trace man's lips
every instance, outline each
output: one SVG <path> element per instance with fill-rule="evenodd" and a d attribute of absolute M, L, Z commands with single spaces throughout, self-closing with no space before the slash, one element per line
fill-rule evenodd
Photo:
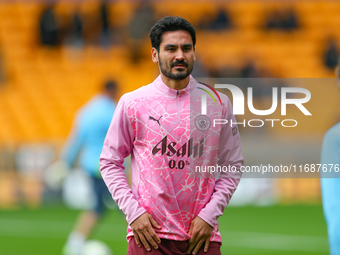
<path fill-rule="evenodd" d="M 179 68 L 187 68 L 188 67 L 187 63 L 184 62 L 180 63 L 176 62 L 178 63 L 174 63 L 173 62 L 172 67 Z"/>

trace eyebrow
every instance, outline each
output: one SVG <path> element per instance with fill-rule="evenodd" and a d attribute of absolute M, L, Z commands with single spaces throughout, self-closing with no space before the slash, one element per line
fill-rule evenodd
<path fill-rule="evenodd" d="M 181 46 L 186 47 L 192 47 L 194 46 L 190 43 L 185 44 L 181 45 Z"/>
<path fill-rule="evenodd" d="M 177 47 L 177 45 L 173 44 L 167 44 L 163 47 L 167 48 L 172 47 Z M 194 46 L 190 43 L 186 43 L 188 44 L 182 44 L 181 47 L 192 47 Z"/>

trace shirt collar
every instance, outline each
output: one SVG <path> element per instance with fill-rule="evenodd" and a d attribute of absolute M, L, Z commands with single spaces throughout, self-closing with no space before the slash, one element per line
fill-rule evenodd
<path fill-rule="evenodd" d="M 161 76 L 160 74 L 155 80 L 154 83 L 157 89 L 166 94 L 172 96 L 177 96 L 177 94 L 183 95 L 189 95 L 190 93 L 196 86 L 197 81 L 190 75 L 190 79 L 188 84 L 184 89 L 180 90 L 176 90 L 169 87 L 162 81 Z"/>

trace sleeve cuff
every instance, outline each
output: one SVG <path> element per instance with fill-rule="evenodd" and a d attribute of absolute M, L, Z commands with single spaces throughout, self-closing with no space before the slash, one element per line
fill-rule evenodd
<path fill-rule="evenodd" d="M 197 216 L 204 220 L 206 222 L 212 227 L 214 228 L 217 224 L 217 219 L 216 221 L 209 218 L 210 217 L 206 217 L 206 215 L 202 212 L 200 212 Z"/>
<path fill-rule="evenodd" d="M 130 217 L 126 216 L 127 221 L 130 226 L 138 217 L 139 217 L 147 211 L 142 207 L 141 207 Z"/>

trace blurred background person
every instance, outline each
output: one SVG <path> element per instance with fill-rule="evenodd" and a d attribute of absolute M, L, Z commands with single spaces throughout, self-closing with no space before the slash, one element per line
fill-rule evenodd
<path fill-rule="evenodd" d="M 109 6 L 107 0 L 103 0 L 100 5 L 100 11 L 101 29 L 101 45 L 105 47 L 109 47 L 110 43 L 110 31 L 109 12 Z"/>
<path fill-rule="evenodd" d="M 336 39 L 332 37 L 329 37 L 325 45 L 324 52 L 324 63 L 327 68 L 331 70 L 335 70 L 333 69 L 337 66 L 338 62 L 339 51 Z"/>
<path fill-rule="evenodd" d="M 5 76 L 4 67 L 2 53 L 1 46 L 0 49 L 0 88 L 3 82 L 4 82 L 6 77 Z"/>
<path fill-rule="evenodd" d="M 321 175 L 321 184 L 322 198 L 324 214 L 326 220 L 328 232 L 328 238 L 330 249 L 330 255 L 340 255 L 340 180 L 339 176 L 334 173 L 336 167 L 340 167 L 340 122 L 328 130 L 324 137 L 322 148 L 321 159 L 321 164 L 328 167 L 327 172 L 323 172 Z M 340 91 L 340 60 L 336 69 L 337 81 L 337 85 Z M 334 169 L 330 169 L 331 164 L 333 164 Z"/>
<path fill-rule="evenodd" d="M 57 21 L 56 16 L 54 11 L 54 7 L 51 3 L 51 5 L 47 5 L 42 12 L 42 13 L 39 20 L 40 32 L 40 41 L 42 45 L 51 46 L 57 46 L 59 43 L 59 30 Z"/>
<path fill-rule="evenodd" d="M 220 31 L 232 28 L 232 23 L 230 15 L 227 11 L 222 9 L 218 9 L 216 15 L 212 17 L 208 16 L 204 16 L 200 22 L 199 23 L 198 28 L 203 30 Z"/>
<path fill-rule="evenodd" d="M 296 13 L 293 8 L 286 9 L 282 7 L 281 7 L 276 10 L 272 11 L 268 14 L 265 26 L 268 29 L 273 29 L 284 30 L 288 31 L 296 29 L 299 27 L 298 18 Z"/>
<path fill-rule="evenodd" d="M 64 43 L 69 45 L 81 48 L 84 44 L 83 26 L 83 18 L 81 14 L 78 9 L 76 9 L 71 18 L 71 22 L 67 25 L 65 39 Z"/>
<path fill-rule="evenodd" d="M 128 31 L 130 39 L 130 49 L 131 59 L 132 63 L 138 63 L 141 58 L 142 51 L 142 47 L 143 39 L 145 39 L 149 33 L 150 29 L 155 22 L 155 15 L 153 7 L 150 2 L 151 1 L 145 0 L 141 0 L 138 5 L 128 25 Z"/>
<path fill-rule="evenodd" d="M 87 238 L 104 212 L 104 205 L 103 196 L 109 193 L 106 186 L 101 177 L 99 169 L 99 157 L 101 153 L 104 140 L 116 107 L 115 99 L 117 90 L 117 84 L 110 80 L 105 83 L 101 93 L 95 96 L 79 110 L 75 118 L 72 130 L 62 151 L 57 162 L 56 162 L 47 170 L 47 174 L 58 171 L 61 172 L 60 178 L 65 176 L 66 172 L 65 170 L 75 165 L 78 156 L 79 158 L 79 165 L 92 180 L 93 189 L 96 199 L 92 209 L 83 211 L 79 216 L 73 230 L 69 236 L 63 251 L 63 255 L 79 255 L 84 244 Z"/>

